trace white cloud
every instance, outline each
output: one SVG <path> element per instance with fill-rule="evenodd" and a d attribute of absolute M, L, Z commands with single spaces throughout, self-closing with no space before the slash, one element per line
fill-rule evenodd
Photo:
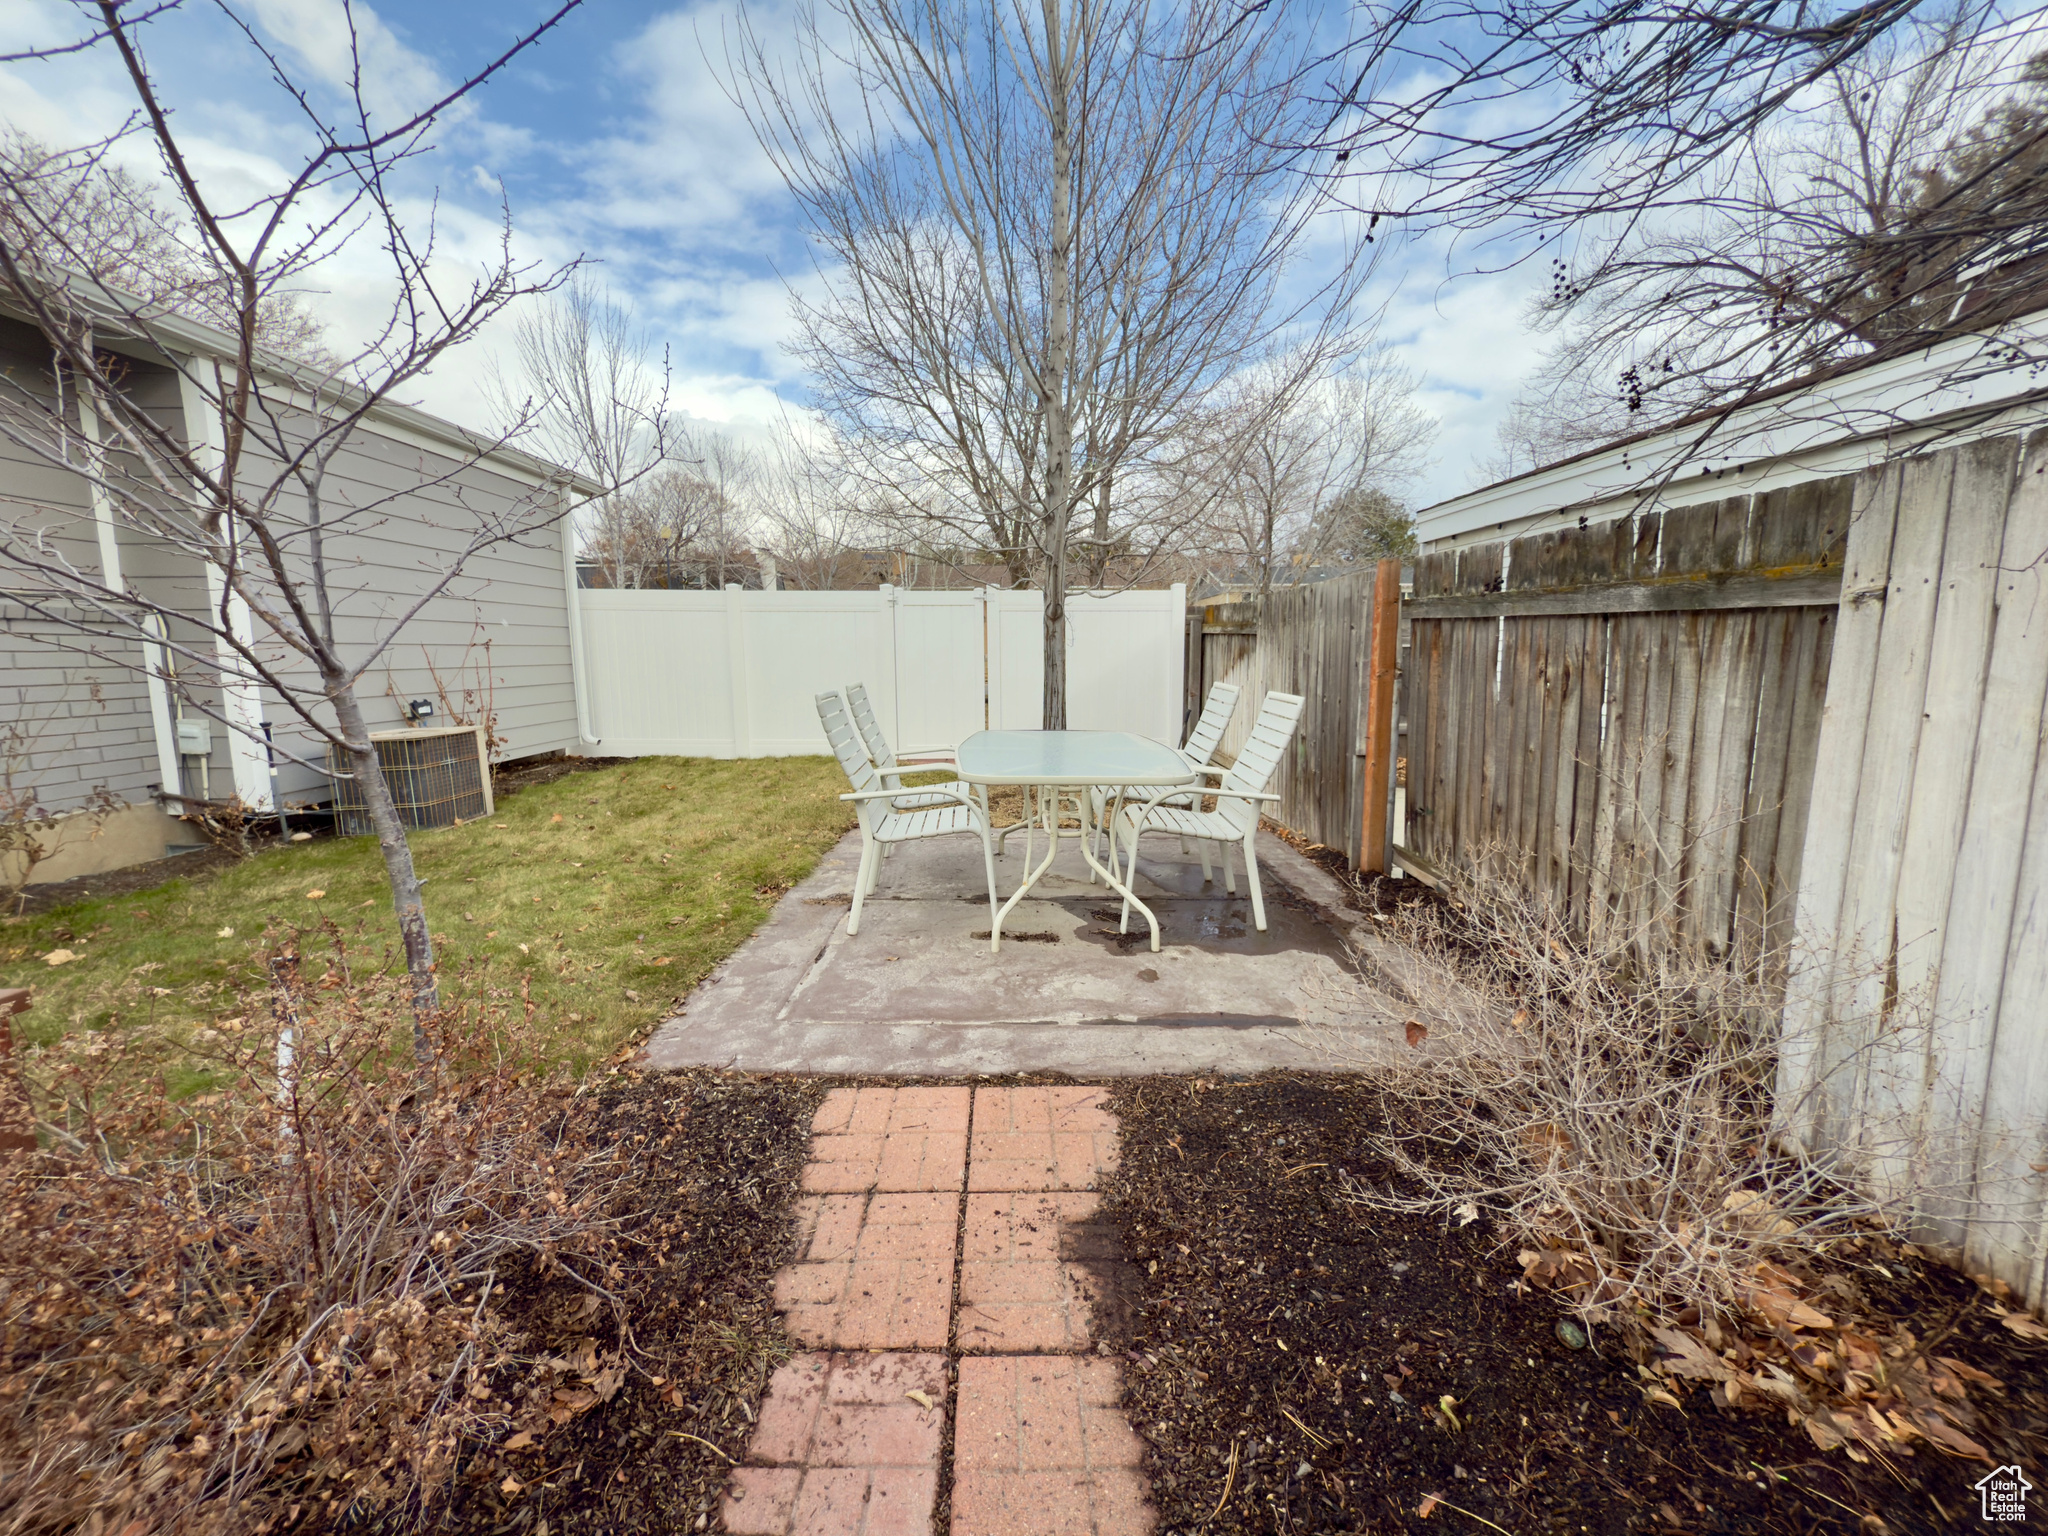
<path fill-rule="evenodd" d="M 1540 340 L 1522 321 L 1528 297 L 1543 274 L 1523 269 L 1442 280 L 1442 257 L 1423 248 L 1409 268 L 1409 279 L 1390 301 L 1381 335 L 1422 380 L 1419 402 L 1441 422 L 1434 463 L 1409 493 L 1418 507 L 1469 491 L 1479 481 L 1477 463 L 1496 449 L 1495 426 L 1539 360 Z"/>
<path fill-rule="evenodd" d="M 433 104 L 452 88 L 436 65 L 401 42 L 375 11 L 361 2 L 345 7 L 340 0 L 246 0 L 262 30 L 291 54 L 298 64 L 337 93 L 351 94 L 359 77 L 363 104 L 373 116 L 373 125 L 388 128 Z"/>

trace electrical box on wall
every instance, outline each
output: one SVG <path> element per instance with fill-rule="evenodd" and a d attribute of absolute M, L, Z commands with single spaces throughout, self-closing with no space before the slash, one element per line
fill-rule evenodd
<path fill-rule="evenodd" d="M 185 756 L 210 756 L 212 748 L 211 735 L 211 723 L 204 718 L 194 719 L 181 719 L 176 722 L 176 740 L 178 753 Z"/>

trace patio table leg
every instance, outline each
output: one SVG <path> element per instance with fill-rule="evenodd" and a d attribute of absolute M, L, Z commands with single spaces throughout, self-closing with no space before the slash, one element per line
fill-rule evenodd
<path fill-rule="evenodd" d="M 1150 932 L 1150 949 L 1155 953 L 1161 950 L 1159 926 L 1156 916 L 1146 904 L 1136 896 L 1134 890 L 1118 878 L 1114 870 L 1101 864 L 1096 858 L 1091 838 L 1083 837 L 1083 854 L 1092 867 L 1102 874 L 1107 885 L 1121 896 L 1125 904 L 1119 931 L 1125 931 L 1129 911 L 1133 906 L 1146 918 Z M 1134 837 L 1131 852 L 1129 874 L 1131 880 L 1136 881 L 1136 841 Z M 1112 830 L 1112 859 L 1114 855 L 1115 834 Z"/>
<path fill-rule="evenodd" d="M 1002 923 L 1050 867 L 1057 854 L 1059 835 L 1058 797 L 1056 791 L 1049 795 L 1042 786 L 1034 793 L 1027 788 L 1027 844 L 1025 877 L 1018 888 L 993 917 L 991 929 L 991 953 L 998 953 Z M 1032 867 L 1030 862 L 1036 818 L 1044 814 L 1048 803 L 1052 808 L 1048 821 L 1048 851 L 1043 861 Z"/>

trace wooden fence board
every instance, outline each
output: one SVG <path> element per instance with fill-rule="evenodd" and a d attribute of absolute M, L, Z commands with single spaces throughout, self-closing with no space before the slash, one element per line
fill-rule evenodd
<path fill-rule="evenodd" d="M 1521 870 L 1524 887 L 1533 888 L 1533 827 L 1529 822 L 1534 796 L 1530 781 L 1536 768 L 1534 738 L 1540 735 L 1540 715 L 1543 708 L 1541 671 L 1538 656 L 1543 621 L 1509 626 L 1506 637 L 1508 660 L 1500 676 L 1510 709 L 1502 822 L 1498 835 L 1500 854 Z"/>
<path fill-rule="evenodd" d="M 1724 632 L 1726 682 L 1716 769 L 1708 792 L 1711 803 L 1711 829 L 1703 835 L 1702 877 L 1708 895 L 1696 906 L 1698 935 L 1718 957 L 1732 953 L 1737 881 L 1740 876 L 1743 833 L 1751 810 L 1748 792 L 1754 767 L 1766 634 L 1782 637 L 1782 632 L 1766 624 L 1781 612 L 1753 610 L 1714 615 Z"/>
<path fill-rule="evenodd" d="M 1871 1188 L 1902 1191 L 1920 1184 L 1912 1165 L 1926 1158 L 1937 1120 L 1951 1137 L 1958 1126 L 1954 1107 L 1942 1103 L 1956 1088 L 1951 1062 L 1935 1051 L 1932 1007 L 1965 812 L 1993 627 L 1996 576 L 2017 448 L 2013 439 L 1991 439 L 1952 453 L 1953 479 L 1935 600 L 1924 703 L 1920 716 L 1891 920 L 1895 948 L 1883 996 L 1897 999 L 1890 1027 L 1872 1043 L 1869 1097 L 1861 1112 L 1869 1123 L 1897 1125 L 1902 1130 L 1873 1151 Z M 1995 504 L 1999 515 L 1979 515 Z"/>
<path fill-rule="evenodd" d="M 1263 614 L 1252 604 L 1218 605 L 1205 625 L 1203 655 L 1204 685 L 1225 679 L 1239 684 L 1244 693 L 1219 750 L 1228 758 L 1240 751 L 1268 691 L 1303 693 L 1307 702 L 1294 745 L 1283 756 L 1272 787 L 1280 797 L 1271 818 L 1316 843 L 1355 853 L 1362 767 L 1359 750 L 1365 679 L 1362 657 L 1370 619 L 1372 572 L 1274 591 Z M 1430 556 L 1431 579 L 1439 579 L 1446 559 Z"/>
<path fill-rule="evenodd" d="M 1629 660 L 1638 641 L 1638 621 L 1628 616 L 1608 621 L 1604 733 L 1599 745 L 1593 821 L 1593 856 L 1589 876 L 1587 932 L 1601 948 L 1607 947 L 1621 917 L 1616 908 L 1630 854 L 1632 819 L 1624 823 L 1624 807 L 1632 806 L 1634 778 L 1631 769 L 1636 742 L 1640 740 L 1642 699 L 1638 670 Z"/>
<path fill-rule="evenodd" d="M 1763 616 L 1759 627 L 1760 657 L 1753 769 L 1746 790 L 1737 864 L 1731 948 L 1738 968 L 1762 980 L 1771 973 L 1765 947 L 1774 867 L 1784 824 L 1782 816 L 1799 665 L 1799 649 L 1794 631 L 1799 610 L 1774 610 Z"/>
<path fill-rule="evenodd" d="M 1565 854 L 1569 870 L 1569 912 L 1574 929 L 1584 932 L 1590 924 L 1596 814 L 1599 802 L 1602 729 L 1607 705 L 1608 621 L 1602 617 L 1578 620 L 1581 652 L 1581 684 L 1571 780 L 1571 831 Z"/>
<path fill-rule="evenodd" d="M 1722 742 L 1734 690 L 1732 628 L 1738 614 L 1714 611 L 1694 618 L 1699 656 L 1699 678 L 1691 740 L 1684 757 L 1688 813 L 1678 854 L 1680 889 L 1679 935 L 1688 948 L 1709 946 L 1715 924 L 1708 910 L 1715 896 L 1714 863 L 1728 809 L 1718 801 Z M 1719 523 L 1708 528 L 1710 538 Z"/>
<path fill-rule="evenodd" d="M 1809 820 L 1794 922 L 1794 951 L 1781 1020 L 1780 1069 L 1776 1111 L 1781 1131 L 1811 1150 L 1823 1140 L 1823 1071 L 1836 983 L 1835 946 L 1841 925 L 1858 796 L 1858 775 L 1864 755 L 1904 467 L 1896 461 L 1856 477 L 1841 579 L 1843 592 L 1816 752 L 1815 781 L 1836 788 L 1841 797 L 1830 815 Z"/>
<path fill-rule="evenodd" d="M 1872 1070 L 1890 1065 L 1877 1046 L 1881 1032 L 1893 1027 L 1898 997 L 1896 898 L 1933 641 L 1939 581 L 1955 461 L 1947 454 L 1910 459 L 1902 467 L 1900 508 L 1876 658 L 1876 675 L 1883 683 L 1873 691 L 1857 778 L 1856 817 L 1845 872 L 1843 909 L 1835 943 L 1848 968 L 1835 989 L 1842 1002 L 1824 1047 L 1823 1072 L 1832 1084 L 1825 1109 L 1827 1141 L 1839 1147 L 1862 1121 L 1859 1108 L 1870 1096 Z M 1853 1074 L 1840 1070 L 1853 1060 Z"/>
<path fill-rule="evenodd" d="M 2048 774 L 2037 767 L 2023 840 L 2023 853 L 2004 971 L 2003 990 L 2018 1006 L 2000 1011 L 1976 1150 L 1977 1166 L 1965 1260 L 1977 1260 L 2038 1306 L 2048 1303 L 2048 1176 L 2041 1171 L 2048 1162 L 2048 1029 L 2044 1025 L 2041 1000 L 2048 997 Z"/>
<path fill-rule="evenodd" d="M 1544 619 L 1537 626 L 1542 685 L 1538 700 L 1537 730 L 1532 741 L 1533 755 L 1530 860 L 1537 884 L 1549 906 L 1561 909 L 1565 904 L 1566 884 L 1564 872 L 1553 859 L 1557 836 L 1556 793 L 1561 732 L 1565 712 L 1576 704 L 1570 694 L 1570 669 L 1567 636 L 1561 619 Z"/>
<path fill-rule="evenodd" d="M 1489 764 L 1488 753 L 1494 712 L 1491 681 L 1492 652 L 1497 639 L 1497 625 L 1481 623 L 1453 624 L 1452 630 L 1461 640 L 1455 698 L 1461 720 L 1477 718 L 1478 730 L 1472 734 L 1458 728 L 1461 772 L 1456 785 L 1456 843 L 1443 846 L 1444 853 L 1485 843 Z"/>
<path fill-rule="evenodd" d="M 2048 430 L 2028 440 L 2007 510 L 1995 580 L 1993 634 L 1985 676 L 1965 819 L 1958 846 L 1934 1007 L 1954 1083 L 1954 1123 L 1938 1113 L 1931 1117 L 1933 1152 L 1922 1209 L 1925 1240 L 1942 1246 L 1957 1244 L 2015 1285 L 2024 1260 L 1997 1222 L 1971 1222 L 1973 1185 L 1980 1168 L 1993 1186 L 2012 1183 L 2014 1152 L 1997 1138 L 1968 1133 L 2000 1113 L 1991 1102 L 1992 1063 L 1998 1040 L 2039 1028 L 2046 992 L 2015 990 L 2004 961 L 2018 928 L 2019 883 L 2025 839 L 2013 834 L 2025 826 L 2048 732 Z"/>
<path fill-rule="evenodd" d="M 1815 798 L 1819 744 L 1832 665 L 1833 645 L 1839 626 L 1833 609 L 1803 610 L 1796 624 L 1796 666 L 1792 729 L 1788 745 L 1785 784 L 1779 817 L 1782 829 L 1777 840 L 1776 871 L 1767 908 L 1766 952 L 1774 966 L 1788 967 L 1792 959 L 1797 898 L 1801 888 L 1803 855 L 1812 824 L 1810 808 Z"/>

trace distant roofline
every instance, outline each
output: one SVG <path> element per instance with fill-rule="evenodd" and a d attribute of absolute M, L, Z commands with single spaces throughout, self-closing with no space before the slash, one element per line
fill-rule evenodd
<path fill-rule="evenodd" d="M 1673 505 L 1761 488 L 1747 482 L 1836 472 L 1873 444 L 1884 454 L 1917 447 L 1932 438 L 1980 435 L 2048 397 L 2048 384 L 2022 365 L 1984 366 L 1954 383 L 1949 379 L 1970 354 L 1986 347 L 1988 335 L 1971 331 L 1910 352 L 1863 359 L 1780 385 L 1738 405 L 1698 411 L 1672 423 L 1632 434 L 1424 507 L 1415 514 L 1419 539 L 1432 545 L 1484 532 L 1509 532 L 1534 520 L 1571 513 L 1611 517 L 1647 495 L 1653 504 Z M 1784 411 L 1785 401 L 1833 389 L 1827 418 Z M 2037 342 L 2048 341 L 2048 307 L 2007 322 Z M 1719 418 L 1726 422 L 1698 445 L 1698 459 L 1689 465 L 1700 429 Z M 1801 461 L 1818 457 L 1841 461 L 1811 470 Z M 1661 476 L 1666 482 L 1660 493 L 1649 492 Z"/>

